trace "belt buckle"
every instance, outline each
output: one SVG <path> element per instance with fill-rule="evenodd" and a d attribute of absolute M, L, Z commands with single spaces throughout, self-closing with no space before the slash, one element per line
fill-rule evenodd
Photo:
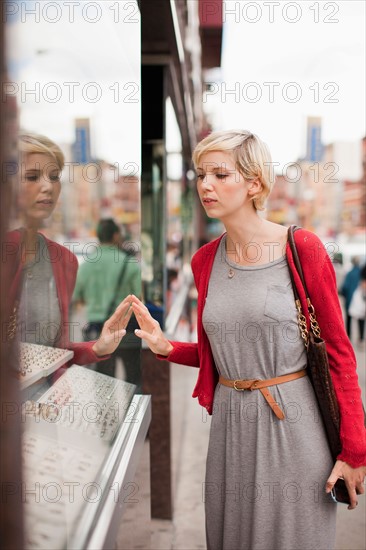
<path fill-rule="evenodd" d="M 237 391 L 244 391 L 244 388 L 237 388 L 236 384 L 238 384 L 236 383 L 241 381 L 239 380 L 235 380 L 233 383 L 233 388 Z"/>

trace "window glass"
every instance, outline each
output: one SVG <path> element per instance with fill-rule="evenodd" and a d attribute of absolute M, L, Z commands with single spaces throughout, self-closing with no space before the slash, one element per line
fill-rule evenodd
<path fill-rule="evenodd" d="M 25 524 L 25 547 L 30 548 L 82 548 L 93 531 L 95 520 L 110 489 L 108 485 L 121 443 L 134 393 L 141 393 L 140 340 L 133 336 L 133 324 L 113 355 L 106 354 L 106 335 L 116 337 L 125 320 L 118 317 L 110 331 L 99 337 L 103 322 L 111 316 L 122 299 L 131 292 L 140 295 L 140 145 L 141 141 L 140 92 L 140 15 L 136 0 L 117 2 L 8 2 L 3 11 L 7 35 L 7 74 L 2 96 L 12 114 L 9 119 L 9 138 L 12 142 L 12 157 L 7 169 L 13 181 L 9 230 L 6 239 L 7 267 L 12 277 L 7 299 L 12 313 L 11 337 L 18 345 L 20 358 L 16 370 L 22 397 L 22 434 Z M 98 355 L 106 355 L 106 361 L 99 361 Z"/>

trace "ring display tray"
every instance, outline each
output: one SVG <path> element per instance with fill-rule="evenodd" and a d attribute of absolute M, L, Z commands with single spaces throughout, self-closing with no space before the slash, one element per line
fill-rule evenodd
<path fill-rule="evenodd" d="M 36 344 L 20 342 L 20 354 L 19 358 L 20 364 L 19 374 L 20 388 L 22 390 L 33 384 L 43 378 L 48 376 L 72 359 L 74 355 L 73 351 Z"/>
<path fill-rule="evenodd" d="M 48 422 L 53 422 L 60 426 L 93 436 L 107 442 L 111 442 L 122 422 L 130 422 L 134 412 L 130 405 L 136 386 L 127 382 L 78 366 L 73 366 L 67 369 L 64 373 L 38 400 L 42 416 L 46 418 Z"/>

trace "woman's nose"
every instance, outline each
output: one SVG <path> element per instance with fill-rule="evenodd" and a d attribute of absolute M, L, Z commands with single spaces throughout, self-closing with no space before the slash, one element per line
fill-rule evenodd
<path fill-rule="evenodd" d="M 50 178 L 47 174 L 43 173 L 42 172 L 40 179 L 41 185 L 41 189 L 45 191 L 52 190 L 52 182 Z"/>
<path fill-rule="evenodd" d="M 206 174 L 202 180 L 201 181 L 201 185 L 203 189 L 212 188 L 213 186 L 213 174 Z"/>

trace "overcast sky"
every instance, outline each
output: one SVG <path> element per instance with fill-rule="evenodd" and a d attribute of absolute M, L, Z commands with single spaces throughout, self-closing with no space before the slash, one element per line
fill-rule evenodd
<path fill-rule="evenodd" d="M 307 116 L 321 116 L 323 120 L 323 142 L 327 144 L 336 141 L 359 141 L 365 134 L 365 1 L 315 2 L 279 2 L 280 6 L 273 6 L 272 24 L 269 6 L 265 6 L 266 2 L 234 2 L 225 0 L 222 66 L 222 83 L 218 91 L 215 87 L 209 100 L 218 110 L 217 123 L 224 129 L 239 127 L 249 129 L 264 139 L 271 148 L 273 159 L 283 164 L 293 161 L 305 154 Z M 270 87 L 267 83 L 280 83 L 273 87 L 273 102 L 270 101 Z M 231 89 L 239 90 L 239 99 L 232 94 L 224 93 Z M 289 102 L 299 96 L 299 101 Z M 258 96 L 258 102 L 250 101 Z"/>

